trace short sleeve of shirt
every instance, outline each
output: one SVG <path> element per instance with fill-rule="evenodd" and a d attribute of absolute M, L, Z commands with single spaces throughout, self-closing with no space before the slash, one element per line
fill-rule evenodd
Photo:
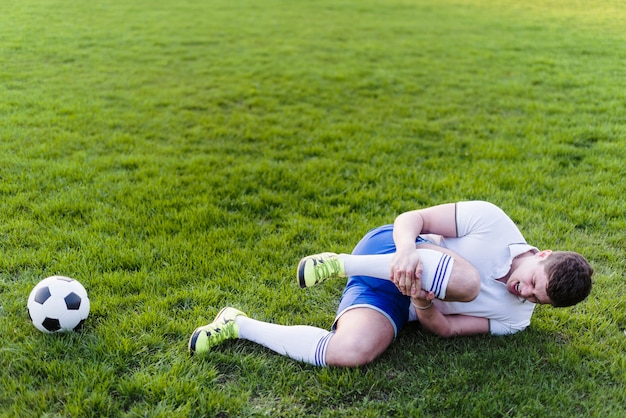
<path fill-rule="evenodd" d="M 519 239 L 523 239 L 517 228 L 506 214 L 497 206 L 489 202 L 481 201 L 465 201 L 457 203 L 456 220 L 458 237 L 463 237 L 469 235 L 478 235 L 482 239 L 492 241 L 497 231 L 516 232 Z"/>
<path fill-rule="evenodd" d="M 510 324 L 495 320 L 490 320 L 490 334 L 495 335 L 507 335 L 514 334 L 520 331 L 523 331 L 526 327 L 526 326 L 515 328 L 510 325 Z"/>

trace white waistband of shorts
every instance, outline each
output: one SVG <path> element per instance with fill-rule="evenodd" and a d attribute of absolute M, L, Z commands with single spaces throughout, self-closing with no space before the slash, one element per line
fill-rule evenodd
<path fill-rule="evenodd" d="M 394 330 L 394 341 L 398 334 L 397 326 L 391 317 L 387 313 L 383 311 L 379 308 L 373 305 L 367 304 L 356 304 L 347 307 L 338 313 L 333 323 L 332 328 L 334 330 L 336 329 L 336 325 L 340 317 L 345 313 L 350 310 L 357 308 L 368 308 L 376 311 L 382 314 L 388 319 L 392 326 Z"/>

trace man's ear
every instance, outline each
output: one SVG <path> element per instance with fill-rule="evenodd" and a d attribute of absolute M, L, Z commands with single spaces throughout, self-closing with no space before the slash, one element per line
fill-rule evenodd
<path fill-rule="evenodd" d="M 542 259 L 544 259 L 551 255 L 553 251 L 548 249 L 549 250 L 542 250 L 535 255 Z"/>

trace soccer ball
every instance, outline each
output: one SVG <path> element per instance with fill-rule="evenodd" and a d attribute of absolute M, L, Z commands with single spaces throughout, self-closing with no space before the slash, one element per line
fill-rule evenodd
<path fill-rule="evenodd" d="M 86 290 L 78 281 L 71 278 L 60 276 L 53 276 L 42 280 L 34 287 L 29 296 L 27 305 L 30 317 L 35 327 L 44 333 L 51 333 L 75 331 L 81 327 L 89 314 L 90 304 Z"/>

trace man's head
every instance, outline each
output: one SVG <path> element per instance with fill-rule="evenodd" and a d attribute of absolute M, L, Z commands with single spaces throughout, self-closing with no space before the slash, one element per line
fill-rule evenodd
<path fill-rule="evenodd" d="M 564 307 L 573 305 L 585 299 L 589 294 L 592 286 L 591 277 L 593 273 L 593 269 L 585 259 L 580 254 L 572 252 L 544 250 L 536 253 L 527 252 L 515 259 L 509 276 L 506 282 L 507 289 L 510 293 L 534 303 L 549 304 L 556 307 Z"/>
<path fill-rule="evenodd" d="M 583 256 L 575 252 L 563 251 L 553 251 L 549 256 L 544 258 L 541 262 L 548 278 L 547 290 L 547 294 L 550 299 L 553 306 L 558 307 L 565 307 L 574 305 L 582 301 L 589 295 L 592 285 L 592 277 L 594 270 Z"/>

